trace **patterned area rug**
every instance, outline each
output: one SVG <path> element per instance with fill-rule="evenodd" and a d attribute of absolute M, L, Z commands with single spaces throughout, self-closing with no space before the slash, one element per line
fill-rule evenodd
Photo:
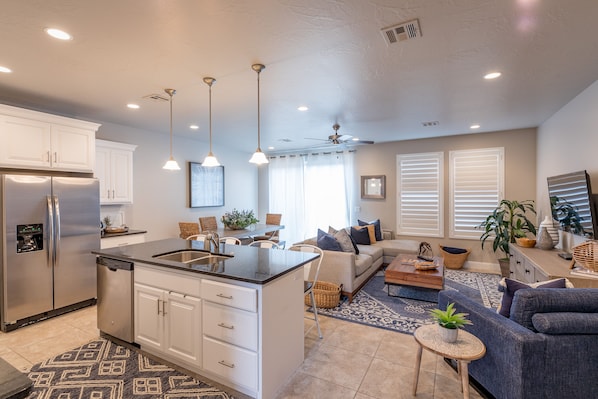
<path fill-rule="evenodd" d="M 141 399 L 158 398 L 196 398 L 233 399 L 228 394 L 192 377 L 186 375 L 164 365 L 159 364 L 135 351 L 101 338 L 87 344 L 49 359 L 32 367 L 28 375 L 34 383 L 29 399 L 81 399 L 85 398 L 98 399 L 122 399 L 137 398 Z"/>
<path fill-rule="evenodd" d="M 437 290 L 390 286 L 390 293 L 402 297 L 393 297 L 388 295 L 388 287 L 384 282 L 384 272 L 380 271 L 355 295 L 353 301 L 349 304 L 346 298 L 342 299 L 338 307 L 327 309 L 318 309 L 319 313 L 327 316 L 395 331 L 406 333 L 412 333 L 417 327 L 433 322 L 428 313 L 430 309 L 437 307 Z M 479 273 L 446 269 L 445 274 L 445 290 L 456 290 L 488 307 L 497 308 L 502 298 L 502 293 L 497 290 L 501 276 L 493 274 Z"/>

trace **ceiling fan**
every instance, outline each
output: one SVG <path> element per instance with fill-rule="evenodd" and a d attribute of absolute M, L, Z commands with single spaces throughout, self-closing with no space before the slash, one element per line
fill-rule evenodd
<path fill-rule="evenodd" d="M 375 141 L 354 139 L 352 135 L 341 135 L 337 132 L 340 128 L 340 125 L 336 122 L 332 127 L 335 133 L 327 137 L 329 138 L 327 139 L 307 138 L 305 139 L 325 141 L 329 144 L 337 145 L 342 144 L 354 145 L 363 144 L 374 144 Z"/>

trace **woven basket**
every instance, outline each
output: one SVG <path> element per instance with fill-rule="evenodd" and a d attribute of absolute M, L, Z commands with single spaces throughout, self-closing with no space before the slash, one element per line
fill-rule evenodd
<path fill-rule="evenodd" d="M 314 288 L 314 295 L 317 307 L 320 308 L 333 308 L 339 305 L 341 289 L 339 285 L 329 282 L 317 281 Z M 311 296 L 306 294 L 305 299 L 305 305 L 311 306 Z"/>
<path fill-rule="evenodd" d="M 578 245 L 572 248 L 573 252 L 573 256 L 574 260 L 585 268 L 592 271 L 598 271 L 598 241 L 594 240 L 589 240 Z"/>
<path fill-rule="evenodd" d="M 471 251 L 468 248 L 465 253 L 457 254 L 453 254 L 448 252 L 444 250 L 444 246 L 440 245 L 440 251 L 442 255 L 444 267 L 451 269 L 458 269 L 462 268 L 469 255 Z"/>

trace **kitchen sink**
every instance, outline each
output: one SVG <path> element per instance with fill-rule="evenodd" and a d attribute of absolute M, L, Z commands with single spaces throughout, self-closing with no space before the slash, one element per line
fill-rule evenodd
<path fill-rule="evenodd" d="M 221 255 L 211 254 L 205 251 L 197 251 L 184 250 L 180 251 L 154 256 L 154 258 L 171 261 L 184 263 L 205 264 L 213 264 L 218 262 L 224 260 L 231 258 L 231 256 L 225 255 Z"/>

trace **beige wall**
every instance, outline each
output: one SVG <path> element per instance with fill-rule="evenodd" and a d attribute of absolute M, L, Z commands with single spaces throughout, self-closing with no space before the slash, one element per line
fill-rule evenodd
<path fill-rule="evenodd" d="M 134 155 L 134 205 L 102 206 L 102 212 L 124 212 L 125 222 L 130 228 L 148 230 L 147 241 L 179 236 L 178 221 L 197 221 L 200 216 L 217 216 L 218 220 L 223 213 L 234 208 L 257 210 L 258 181 L 257 168 L 247 162 L 252 154 L 234 151 L 214 146 L 213 151 L 220 163 L 224 165 L 225 175 L 225 207 L 195 208 L 188 208 L 188 171 L 187 162 L 202 162 L 208 151 L 208 144 L 197 140 L 175 136 L 173 142 L 173 155 L 181 167 L 180 171 L 166 171 L 161 168 L 169 156 L 169 134 L 151 132 L 114 124 L 106 123 L 101 126 L 96 137 L 103 139 L 138 145 Z"/>
<path fill-rule="evenodd" d="M 355 185 L 359 188 L 361 175 L 386 175 L 387 193 L 385 200 L 360 199 L 360 193 L 356 193 L 355 203 L 361 210 L 356 214 L 359 219 L 368 220 L 380 218 L 383 227 L 396 231 L 396 155 L 401 154 L 441 151 L 445 153 L 445 203 L 444 238 L 406 237 L 430 242 L 435 252 L 438 253 L 438 244 L 468 248 L 473 250 L 468 260 L 473 261 L 496 263 L 496 255 L 488 247 L 482 252 L 479 240 L 454 240 L 448 238 L 448 197 L 448 151 L 455 150 L 498 147 L 505 147 L 505 192 L 506 198 L 520 200 L 535 199 L 536 191 L 535 165 L 536 161 L 536 129 L 520 129 L 516 130 L 404 141 L 361 146 L 357 147 Z"/>
<path fill-rule="evenodd" d="M 596 81 L 556 113 L 538 128 L 538 134 L 537 184 L 537 200 L 540 212 L 544 215 L 549 214 L 549 203 L 546 179 L 550 176 L 585 170 L 590 175 L 593 192 L 598 194 L 598 81 Z M 574 244 L 584 239 L 575 237 Z"/>

